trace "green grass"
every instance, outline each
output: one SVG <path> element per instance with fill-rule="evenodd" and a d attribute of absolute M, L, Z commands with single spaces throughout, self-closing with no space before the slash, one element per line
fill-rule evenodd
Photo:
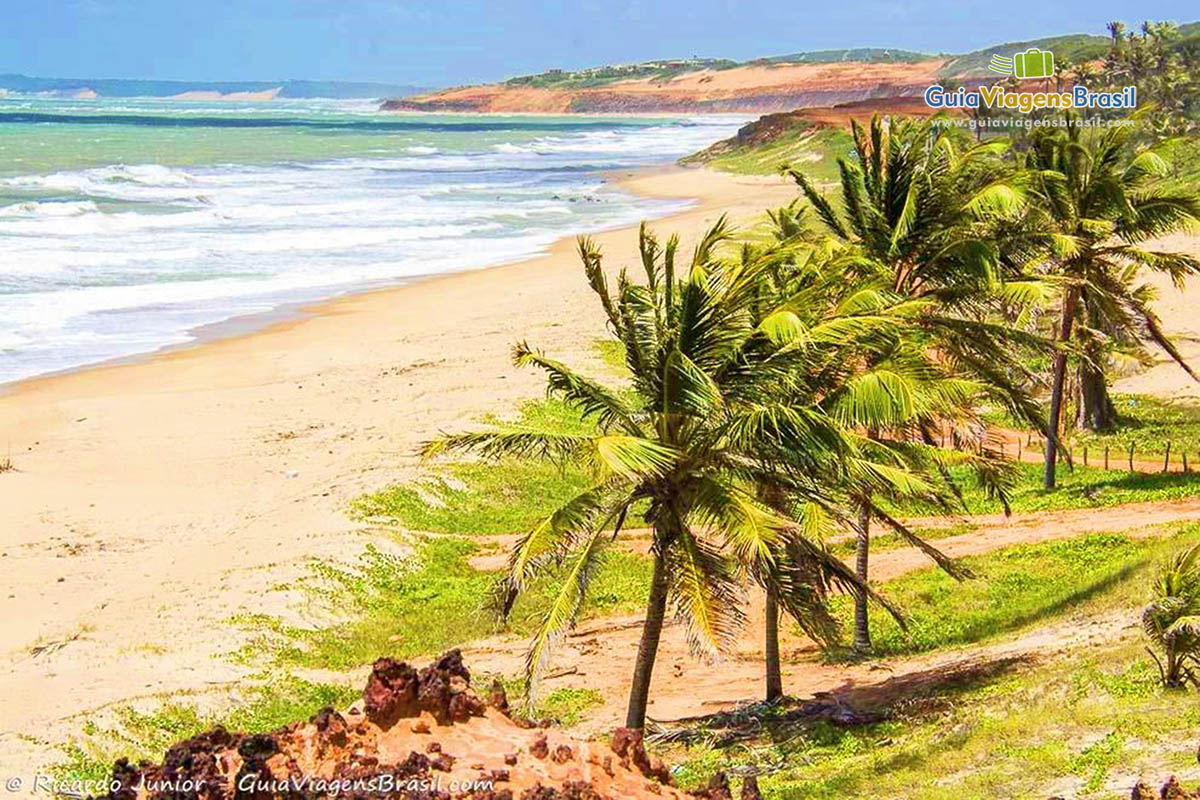
<path fill-rule="evenodd" d="M 851 137 L 844 130 L 824 127 L 815 128 L 799 122 L 772 140 L 756 146 L 736 145 L 729 151 L 713 156 L 689 156 L 684 162 L 701 161 L 714 169 L 741 174 L 776 174 L 783 165 L 789 165 L 801 171 L 817 183 L 830 183 L 839 179 L 836 159 L 850 152 L 853 145 Z"/>
<path fill-rule="evenodd" d="M 737 62 L 727 59 L 693 58 L 677 64 L 650 62 L 628 65 L 613 65 L 574 71 L 558 70 L 509 78 L 503 85 L 514 88 L 536 88 L 575 89 L 599 87 L 622 81 L 648 78 L 652 81 L 668 81 L 677 76 L 706 69 L 723 70 L 740 66 Z"/>
<path fill-rule="evenodd" d="M 65 758 L 50 770 L 57 780 L 96 782 L 110 777 L 112 764 L 117 758 L 128 757 L 133 764 L 143 760 L 161 761 L 166 749 L 180 740 L 186 739 L 220 724 L 230 730 L 254 733 L 270 731 L 300 719 L 306 719 L 325 706 L 344 708 L 360 696 L 361 689 L 335 684 L 310 682 L 288 675 L 277 675 L 247 690 L 233 709 L 222 713 L 203 713 L 196 705 L 176 699 L 167 701 L 151 712 L 140 711 L 128 706 L 118 708 L 111 724 L 86 723 L 80 735 L 62 748 Z"/>
<path fill-rule="evenodd" d="M 594 348 L 606 367 L 616 375 L 628 376 L 628 367 L 626 363 L 625 348 L 623 342 L 617 339 L 609 338 L 604 338 L 594 341 Z"/>
<path fill-rule="evenodd" d="M 1139 473 L 1083 467 L 1077 464 L 1073 470 L 1061 463 L 1058 472 L 1058 484 L 1055 490 L 1047 491 L 1042 488 L 1042 464 L 1022 463 L 1018 465 L 1020 479 L 1010 501 L 1013 512 L 1034 512 L 1073 509 L 1112 507 L 1130 503 L 1181 499 L 1200 495 L 1200 473 Z M 997 513 L 1004 510 L 1000 502 L 987 496 L 966 471 L 956 469 L 952 471 L 964 488 L 964 501 L 969 514 Z M 907 503 L 891 506 L 894 513 L 911 516 L 944 514 L 939 507 L 921 503 Z"/>
<path fill-rule="evenodd" d="M 415 484 L 395 486 L 365 496 L 354 502 L 353 513 L 360 518 L 386 518 L 409 530 L 438 533 L 477 535 L 516 533 L 528 530 L 567 500 L 582 491 L 589 485 L 585 474 L 580 470 L 550 464 L 506 460 L 498 462 L 462 462 L 438 466 L 434 475 Z"/>
<path fill-rule="evenodd" d="M 257 664 L 265 657 L 282 666 L 314 667 L 341 670 L 368 664 L 382 655 L 404 658 L 431 655 L 501 631 L 523 634 L 531 632 L 560 584 L 552 575 L 535 583 L 520 597 L 506 625 L 501 625 L 486 605 L 497 574 L 474 570 L 466 561 L 478 549 L 470 541 L 453 538 L 432 538 L 417 542 L 413 556 L 401 559 L 369 547 L 356 569 L 346 569 L 319 563 L 306 587 L 320 604 L 346 614 L 342 623 L 318 629 L 290 627 L 269 616 L 240 617 L 236 621 L 257 631 L 258 636 L 238 657 Z M 585 617 L 634 612 L 645 606 L 650 570 L 649 560 L 613 549 L 606 554 L 605 561 L 593 579 L 583 613 Z"/>
<path fill-rule="evenodd" d="M 1169 441 L 1172 448 L 1172 463 L 1180 465 L 1182 452 L 1188 452 L 1190 464 L 1200 470 L 1200 403 L 1193 400 L 1172 401 L 1141 395 L 1114 395 L 1113 400 L 1118 417 L 1116 430 L 1104 433 L 1083 432 L 1075 434 L 1071 443 L 1076 460 L 1082 458 L 1081 447 L 1088 446 L 1091 459 L 1101 459 L 1104 446 L 1110 447 L 1110 466 L 1124 463 L 1130 444 L 1134 445 L 1136 459 L 1152 455 L 1163 456 Z"/>
<path fill-rule="evenodd" d="M 994 77 L 987 69 L 992 54 L 997 53 L 1004 56 L 1033 47 L 1053 52 L 1056 59 L 1077 62 L 1082 59 L 1089 60 L 1103 57 L 1107 51 L 1109 43 L 1108 37 L 1094 34 L 1070 34 L 1031 40 L 998 44 L 964 54 L 951 56 L 939 72 L 943 77 L 967 75 L 979 77 Z"/>
<path fill-rule="evenodd" d="M 388 519 L 409 530 L 466 535 L 518 533 L 527 530 L 589 485 L 587 475 L 576 467 L 508 459 L 497 462 L 463 461 L 438 463 L 428 476 L 412 484 L 392 486 L 359 498 L 352 504 L 352 515 L 360 519 Z M 527 402 L 521 407 L 519 418 L 511 423 L 488 416 L 482 421 L 489 425 L 520 427 L 569 433 L 586 433 L 594 429 L 574 410 L 555 398 Z"/>
<path fill-rule="evenodd" d="M 1121 535 L 1095 534 L 1073 539 L 1012 547 L 964 560 L 979 577 L 959 583 L 940 570 L 932 568 L 904 575 L 883 585 L 884 594 L 903 608 L 909 620 L 907 633 L 883 610 L 872 609 L 871 632 L 876 655 L 896 656 L 979 642 L 1068 614 L 1096 613 L 1116 607 L 1138 608 L 1145 600 L 1147 574 L 1172 551 L 1200 540 L 1200 524 L 1191 524 L 1164 538 L 1132 539 Z M 839 615 L 849 631 L 853 613 L 849 597 L 834 598 Z"/>
<path fill-rule="evenodd" d="M 1168 145 L 1168 153 L 1173 169 L 1170 181 L 1164 189 L 1192 191 L 1200 178 L 1200 136 L 1184 136 Z"/>
<path fill-rule="evenodd" d="M 924 540 L 929 541 L 967 534 L 975 530 L 976 526 L 968 522 L 940 527 L 918 528 L 912 531 Z M 870 542 L 870 553 L 894 549 L 908 545 L 898 534 L 873 530 Z M 857 544 L 854 536 L 845 537 L 829 543 L 828 548 L 834 554 L 845 557 L 852 556 L 856 551 Z"/>
<path fill-rule="evenodd" d="M 555 724 L 572 727 L 585 719 L 589 711 L 603 704 L 605 699 L 600 692 L 593 689 L 564 687 L 551 692 L 538 704 L 532 717 L 539 720 L 549 720 Z"/>
<path fill-rule="evenodd" d="M 894 718 L 875 724 L 842 727 L 823 722 L 812 724 L 766 722 L 762 738 L 734 749 L 703 746 L 670 754 L 687 759 L 675 776 L 684 789 L 702 787 L 714 771 L 734 767 L 764 767 L 759 783 L 767 800 L 850 800 L 887 797 L 891 800 L 981 800 L 993 798 L 1042 798 L 1054 795 L 1093 798 L 1126 798 L 1139 773 L 1157 784 L 1174 772 L 1191 785 L 1196 782 L 1194 731 L 1200 720 L 1200 701 L 1194 693 L 1163 692 L 1157 685 L 1157 674 L 1136 640 L 1104 644 L 1040 666 L 1020 665 L 962 686 L 932 674 L 918 691 L 894 696 Z"/>

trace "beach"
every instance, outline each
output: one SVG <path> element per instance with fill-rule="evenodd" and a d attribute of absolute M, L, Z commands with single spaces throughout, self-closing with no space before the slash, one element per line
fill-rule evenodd
<path fill-rule="evenodd" d="M 0 762 L 11 772 L 57 759 L 53 746 L 77 731 L 91 711 L 141 698 L 220 691 L 252 671 L 225 658 L 245 636 L 230 617 L 259 612 L 295 618 L 301 597 L 278 587 L 301 574 L 312 558 L 353 560 L 368 542 L 387 543 L 349 518 L 349 504 L 358 495 L 412 477 L 420 468 L 414 449 L 441 430 L 460 430 L 477 423 L 480 408 L 503 414 L 543 391 L 544 377 L 511 366 L 510 347 L 523 338 L 563 360 L 600 367 L 593 342 L 604 335 L 603 316 L 583 277 L 570 237 L 537 258 L 477 271 L 455 273 L 324 302 L 260 330 L 117 364 L 17 383 L 0 396 L 0 458 L 9 453 L 14 469 L 0 474 L 0 555 L 5 585 Z M 658 168 L 619 175 L 620 188 L 644 197 L 695 200 L 693 207 L 652 224 L 660 233 L 680 232 L 683 252 L 724 212 L 741 224 L 795 197 L 795 186 L 782 178 L 737 176 L 700 169 Z M 637 267 L 635 226 L 595 234 L 611 268 Z"/>

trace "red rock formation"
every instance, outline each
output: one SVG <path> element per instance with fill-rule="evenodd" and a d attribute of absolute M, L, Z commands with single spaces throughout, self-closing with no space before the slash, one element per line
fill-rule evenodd
<path fill-rule="evenodd" d="M 475 694 L 459 651 L 452 651 L 421 670 L 386 657 L 376 661 L 361 700 L 343 714 L 327 707 L 305 722 L 297 722 L 267 734 L 248 735 L 216 728 L 170 747 L 160 765 L 115 763 L 113 800 L 212 800 L 339 797 L 363 800 L 680 800 L 690 796 L 671 786 L 670 775 L 661 762 L 646 755 L 639 731 L 619 730 L 611 743 L 580 742 L 558 731 L 521 725 L 506 716 L 504 692 L 493 687 L 490 707 Z"/>

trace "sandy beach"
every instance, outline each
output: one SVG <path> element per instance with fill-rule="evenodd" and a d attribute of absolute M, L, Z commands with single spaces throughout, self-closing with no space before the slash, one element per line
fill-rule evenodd
<path fill-rule="evenodd" d="M 600 367 L 592 343 L 603 334 L 603 320 L 567 239 L 536 259 L 340 298 L 258 331 L 119 364 L 19 383 L 0 395 L 0 458 L 10 455 L 14 469 L 0 474 L 0 565 L 4 588 L 0 729 L 0 764 L 8 774 L 27 772 L 63 757 L 57 749 L 97 710 L 147 699 L 187 694 L 217 697 L 252 671 L 225 658 L 243 642 L 231 616 L 253 611 L 297 619 L 303 597 L 277 588 L 303 572 L 311 558 L 354 560 L 369 541 L 386 548 L 389 540 L 351 521 L 346 511 L 355 496 L 415 476 L 415 446 L 439 431 L 469 427 L 483 411 L 502 412 L 543 391 L 541 374 L 511 367 L 512 343 L 523 338 L 566 360 Z M 741 223 L 794 197 L 794 186 L 784 180 L 671 168 L 620 175 L 624 187 L 640 195 L 696 199 L 693 208 L 653 224 L 659 232 L 680 231 L 685 249 L 724 211 Z M 1183 294 L 1163 284 L 1159 311 L 1186 355 L 1199 360 L 1193 310 L 1200 284 L 1193 279 Z M 1120 382 L 1116 389 L 1174 396 L 1196 393 L 1196 385 L 1175 365 L 1165 364 Z M 629 228 L 596 235 L 612 269 L 634 265 L 636 230 Z M 1195 250 L 1196 238 L 1177 235 L 1166 246 Z"/>
<path fill-rule="evenodd" d="M 465 428 L 484 410 L 502 410 L 541 393 L 542 377 L 510 366 L 509 347 L 522 337 L 569 361 L 596 361 L 590 344 L 603 334 L 603 320 L 578 267 L 573 240 L 564 240 L 542 257 L 502 267 L 427 279 L 410 285 L 337 299 L 256 332 L 121 364 L 20 383 L 0 396 L 0 457 L 11 454 L 14 470 L 0 474 L 0 563 L 4 588 L 0 730 L 0 764 L 10 773 L 62 757 L 49 746 L 77 731 L 90 711 L 139 698 L 214 689 L 250 671 L 223 658 L 241 642 L 231 615 L 257 611 L 286 615 L 297 598 L 271 589 L 300 573 L 312 557 L 354 559 L 371 536 L 347 517 L 348 504 L 358 495 L 414 475 L 414 447 L 440 430 Z M 659 231 L 680 231 L 685 248 L 724 211 L 740 222 L 796 196 L 787 181 L 672 168 L 620 176 L 625 189 L 648 196 L 696 198 L 693 208 L 654 224 Z M 634 264 L 636 229 L 621 229 L 596 235 L 612 268 Z"/>

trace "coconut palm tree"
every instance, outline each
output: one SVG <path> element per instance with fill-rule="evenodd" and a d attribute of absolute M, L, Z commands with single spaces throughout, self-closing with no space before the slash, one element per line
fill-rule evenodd
<path fill-rule="evenodd" d="M 912 310 L 909 334 L 896 339 L 893 349 L 864 360 L 858 382 L 847 386 L 848 405 L 885 394 L 906 399 L 908 412 L 868 423 L 867 438 L 894 446 L 913 437 L 930 446 L 949 429 L 956 446 L 974 452 L 980 474 L 1003 492 L 1004 472 L 975 409 L 984 401 L 1005 407 L 1012 415 L 1044 430 L 1040 411 L 1026 388 L 1034 378 L 1019 358 L 1018 346 L 1042 347 L 1044 343 L 994 316 L 1003 299 L 1038 293 L 1036 281 L 1024 279 L 1021 271 L 1036 252 L 1036 243 L 1018 223 L 1026 207 L 1025 177 L 998 158 L 1007 145 L 997 140 L 964 148 L 961 136 L 933 121 L 883 120 L 876 115 L 867 130 L 855 122 L 852 127 L 855 146 L 853 159 L 839 159 L 841 211 L 799 170 L 788 170 L 832 235 L 852 249 L 842 279 L 879 303 L 904 303 Z M 882 513 L 868 489 L 858 492 L 856 574 L 865 584 L 869 576 L 870 523 Z M 859 596 L 856 603 L 854 645 L 861 654 L 870 651 L 867 598 Z"/>
<path fill-rule="evenodd" d="M 704 235 L 682 275 L 676 275 L 676 237 L 663 246 L 643 228 L 639 250 L 646 281 L 638 284 L 622 271 L 612 291 L 598 249 L 585 237 L 578 244 L 586 275 L 604 310 L 610 332 L 623 346 L 631 382 L 627 392 L 607 387 L 522 343 L 515 348 L 516 364 L 537 367 L 547 374 L 549 391 L 580 410 L 597 425 L 594 433 L 574 434 L 540 430 L 508 429 L 444 436 L 424 446 L 426 456 L 449 450 L 470 450 L 487 457 L 509 456 L 554 459 L 586 464 L 592 476 L 592 484 L 520 538 L 496 593 L 502 614 L 537 575 L 560 569 L 564 581 L 532 640 L 526 661 L 530 693 L 554 642 L 574 622 L 585 599 L 591 575 L 631 514 L 640 514 L 651 529 L 652 579 L 626 716 L 627 727 L 642 729 L 660 634 L 669 604 L 688 624 L 691 644 L 701 652 L 723 650 L 743 621 L 739 575 L 747 571 L 772 589 L 779 603 L 803 621 L 816 596 L 800 569 L 773 567 L 786 554 L 802 554 L 806 564 L 819 564 L 823 577 L 887 604 L 856 579 L 853 572 L 804 534 L 804 520 L 790 517 L 756 497 L 755 487 L 778 483 L 794 496 L 823 502 L 804 476 L 840 469 L 880 491 L 905 484 L 903 472 L 869 462 L 821 409 L 795 403 L 779 388 L 795 378 L 814 350 L 873 339 L 880 321 L 865 313 L 826 327 L 801 330 L 790 313 L 753 315 L 763 277 L 777 259 L 775 255 L 723 265 L 713 251 L 731 235 L 724 218 Z"/>
<path fill-rule="evenodd" d="M 1183 688 L 1188 682 L 1200 688 L 1200 679 L 1192 669 L 1200 666 L 1200 545 L 1195 545 L 1173 557 L 1161 570 L 1153 583 L 1153 600 L 1143 611 L 1143 626 L 1151 641 L 1163 651 L 1165 664 L 1152 649 L 1147 648 L 1158 667 L 1165 688 Z"/>
<path fill-rule="evenodd" d="M 1165 180 L 1171 171 L 1168 162 L 1156 149 L 1130 150 L 1131 127 L 1109 127 L 1098 133 L 1087 133 L 1077 124 L 1064 129 L 1039 128 L 1031 138 L 1026 164 L 1035 180 L 1040 203 L 1030 221 L 1046 232 L 1052 256 L 1045 261 L 1044 271 L 1060 288 L 1055 336 L 1063 346 L 1054 357 L 1044 486 L 1054 488 L 1068 358 L 1067 344 L 1080 348 L 1081 420 L 1087 428 L 1108 428 L 1115 422 L 1105 374 L 1106 348 L 1122 347 L 1137 354 L 1146 340 L 1156 343 L 1193 377 L 1197 377 L 1165 334 L 1151 307 L 1154 292 L 1140 280 L 1146 269 L 1169 274 L 1178 286 L 1187 274 L 1200 273 L 1200 260 L 1190 255 L 1148 248 L 1146 241 L 1196 223 L 1200 215 L 1200 195 L 1171 187 Z"/>

